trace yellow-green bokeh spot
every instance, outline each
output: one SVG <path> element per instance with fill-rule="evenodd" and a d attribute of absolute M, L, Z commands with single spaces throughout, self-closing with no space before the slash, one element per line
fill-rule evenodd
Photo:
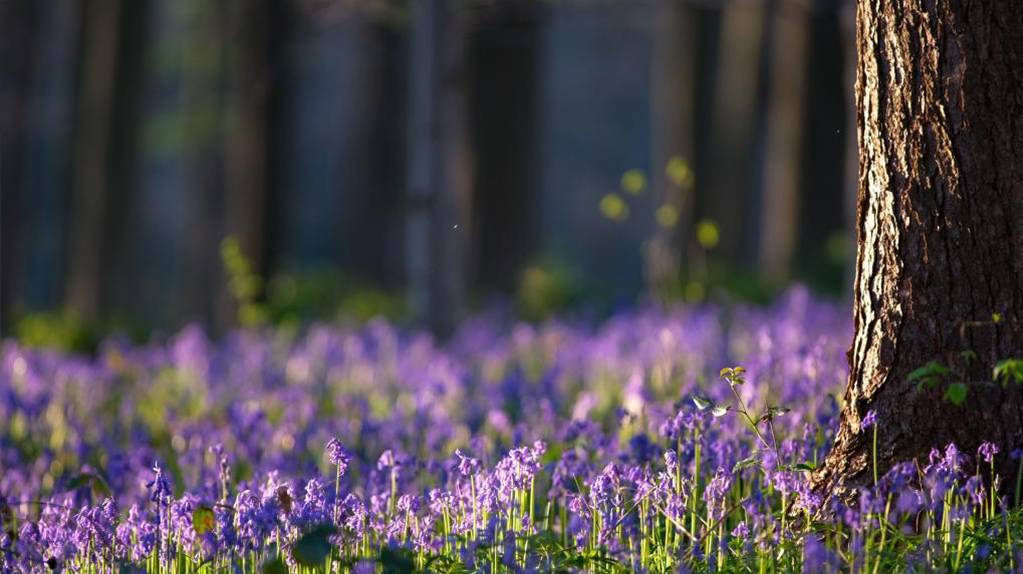
<path fill-rule="evenodd" d="M 608 193 L 600 200 L 600 209 L 602 214 L 609 219 L 616 221 L 623 221 L 629 216 L 629 208 L 617 193 Z"/>
<path fill-rule="evenodd" d="M 692 186 L 695 180 L 694 175 L 687 161 L 682 156 L 674 156 L 668 162 L 665 172 L 671 182 L 680 187 L 684 188 L 688 188 Z"/>
<path fill-rule="evenodd" d="M 677 225 L 679 218 L 679 212 L 674 206 L 667 204 L 661 206 L 656 210 L 655 217 L 658 225 L 664 228 L 672 228 Z"/>
<path fill-rule="evenodd" d="M 640 170 L 636 169 L 632 169 L 625 172 L 620 180 L 621 188 L 626 192 L 633 195 L 637 195 L 641 193 L 646 189 L 647 181 L 645 174 Z"/>
<path fill-rule="evenodd" d="M 718 243 L 720 238 L 718 226 L 716 222 L 710 219 L 704 219 L 699 222 L 697 226 L 696 233 L 697 239 L 701 246 L 706 249 L 713 249 Z"/>

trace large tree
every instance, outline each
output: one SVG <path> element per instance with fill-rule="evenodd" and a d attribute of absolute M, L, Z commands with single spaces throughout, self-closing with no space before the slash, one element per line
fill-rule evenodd
<path fill-rule="evenodd" d="M 816 479 L 819 486 L 840 495 L 870 480 L 873 430 L 863 429 L 863 417 L 872 409 L 877 415 L 877 465 L 880 473 L 900 460 L 925 459 L 930 449 L 953 443 L 971 455 L 982 440 L 995 441 L 1002 449 L 998 460 L 1004 476 L 1009 473 L 1007 452 L 1023 445 L 1023 386 L 996 384 L 991 371 L 999 360 L 1023 356 L 1023 11 L 1011 0 L 860 0 L 857 15 L 858 62 L 856 83 L 859 171 L 857 207 L 858 254 L 854 304 L 856 333 L 849 355 L 851 369 L 837 441 Z"/>

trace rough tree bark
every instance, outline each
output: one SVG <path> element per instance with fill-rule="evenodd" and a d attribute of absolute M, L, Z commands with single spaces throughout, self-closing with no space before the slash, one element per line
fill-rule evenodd
<path fill-rule="evenodd" d="M 1007 452 L 1023 444 L 1023 389 L 990 383 L 993 363 L 1004 358 L 1023 356 L 1023 140 L 1023 13 L 1014 2 L 972 0 L 861 0 L 857 11 L 857 90 L 859 172 L 857 228 L 858 252 L 854 305 L 856 334 L 849 356 L 851 369 L 837 441 L 814 482 L 826 491 L 844 497 L 871 475 L 871 434 L 860 426 L 869 409 L 878 417 L 878 470 L 882 473 L 898 460 L 925 459 L 930 449 L 954 442 L 962 451 L 973 454 L 981 441 L 990 440 L 1002 446 L 998 461 L 1004 477 L 1010 473 Z M 947 366 L 955 373 L 934 388 L 919 390 L 908 374 L 932 360 Z M 964 404 L 956 406 L 942 398 L 950 382 L 967 382 L 969 390 Z M 963 351 L 975 352 L 974 359 L 965 359 Z"/>

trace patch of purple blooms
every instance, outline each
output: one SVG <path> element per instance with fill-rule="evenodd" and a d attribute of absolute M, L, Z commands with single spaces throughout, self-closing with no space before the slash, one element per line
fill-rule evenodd
<path fill-rule="evenodd" d="M 533 572 L 546 571 L 672 572 L 694 570 L 877 571 L 880 524 L 889 524 L 888 543 L 904 529 L 923 527 L 961 537 L 969 520 L 991 520 L 985 540 L 1005 540 L 998 521 L 1006 506 L 992 496 L 989 475 L 970 474 L 966 455 L 951 445 L 935 450 L 925 468 L 897 464 L 854 502 L 825 501 L 810 488 L 804 466 L 823 458 L 837 424 L 836 396 L 847 376 L 845 349 L 852 331 L 845 311 L 794 289 L 771 308 L 738 307 L 725 312 L 712 306 L 642 310 L 618 315 L 599 325 L 553 320 L 542 325 L 514 324 L 490 314 L 471 319 L 442 347 L 425 333 L 401 331 L 379 320 L 358 328 L 311 327 L 299 334 L 235 331 L 216 344 L 192 326 L 166 342 L 134 347 L 112 338 L 91 359 L 3 343 L 0 364 L 0 571 L 30 574 L 54 571 L 214 571 L 260 572 L 265 561 L 278 558 L 292 572 L 304 567 L 305 553 L 327 544 L 326 565 L 334 572 L 374 571 L 383 560 L 424 568 L 434 558 L 458 562 L 471 571 Z M 715 382 L 721 367 L 743 365 L 745 382 L 734 390 L 753 412 L 781 403 L 793 411 L 772 418 L 769 438 L 759 438 L 736 416 L 698 407 L 691 398 L 731 406 L 733 389 Z M 1014 549 L 988 546 L 973 553 L 987 564 L 1006 565 Z M 897 553 L 901 569 L 927 570 L 910 552 Z M 836 518 L 814 531 L 812 517 L 823 508 Z M 943 538 L 919 553 L 932 559 L 950 544 Z M 985 442 L 977 459 L 992 462 L 1000 446 Z M 872 410 L 860 422 L 864 430 L 877 424 Z"/>

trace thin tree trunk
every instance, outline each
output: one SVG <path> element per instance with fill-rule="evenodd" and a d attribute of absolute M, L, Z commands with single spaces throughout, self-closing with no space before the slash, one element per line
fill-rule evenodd
<path fill-rule="evenodd" d="M 28 138 L 28 113 L 35 59 L 36 37 L 39 28 L 40 10 L 34 2 L 2 2 L 0 6 L 0 334 L 6 335 L 11 322 L 10 314 L 16 299 L 15 292 L 18 288 L 19 247 L 22 224 L 19 217 L 26 192 L 23 172 L 24 152 Z"/>
<path fill-rule="evenodd" d="M 467 137 L 465 97 L 466 74 L 464 21 L 467 17 L 456 0 L 422 0 L 413 6 L 411 102 L 410 119 L 410 163 L 409 180 L 410 212 L 408 234 L 408 279 L 413 312 L 427 319 L 437 333 L 449 333 L 464 310 L 466 294 L 466 241 L 470 234 L 469 223 L 472 163 Z"/>
<path fill-rule="evenodd" d="M 268 252 L 266 239 L 272 190 L 275 178 L 274 161 L 275 96 L 280 82 L 279 43 L 284 12 L 281 0 L 233 0 L 230 6 L 231 45 L 230 50 L 230 91 L 228 107 L 229 124 L 226 136 L 225 197 L 226 233 L 236 238 L 242 251 L 258 275 L 266 277 L 269 271 L 267 257 Z M 231 305 L 226 304 L 226 295 L 221 287 L 221 300 L 217 306 L 217 320 L 222 323 L 231 323 Z"/>
<path fill-rule="evenodd" d="M 84 317 L 93 319 L 99 310 L 102 269 L 102 241 L 105 222 L 104 215 L 110 181 L 112 139 L 119 43 L 119 30 L 123 7 L 120 0 L 92 0 L 82 7 L 82 56 L 75 131 L 70 220 L 70 235 L 65 292 L 65 304 Z"/>
<path fill-rule="evenodd" d="M 733 263 L 739 259 L 743 245 L 743 231 L 750 211 L 747 206 L 751 182 L 747 175 L 752 164 L 752 145 L 754 130 L 764 12 L 761 1 L 738 1 L 726 3 L 721 22 L 719 58 L 717 65 L 712 127 L 710 174 L 696 174 L 702 181 L 707 180 L 707 214 L 721 224 L 721 241 L 717 251 Z"/>
<path fill-rule="evenodd" d="M 790 277 L 798 226 L 799 196 L 804 103 L 804 84 L 808 43 L 807 6 L 795 0 L 788 0 L 775 4 L 771 14 L 773 31 L 771 37 L 767 102 L 762 157 L 762 180 L 760 184 L 761 203 L 758 212 L 760 218 L 759 265 L 763 279 L 772 284 L 782 284 Z"/>
<path fill-rule="evenodd" d="M 407 27 L 391 18 L 378 17 L 368 24 L 370 58 L 367 64 L 370 68 L 373 81 L 369 86 L 368 101 L 372 102 L 366 133 L 369 170 L 367 187 L 370 191 L 366 204 L 368 219 L 375 228 L 367 232 L 370 240 L 378 243 L 378 249 L 369 254 L 366 264 L 370 277 L 382 287 L 389 290 L 401 288 L 404 275 L 405 214 L 395 207 L 403 204 L 406 190 L 407 150 L 405 134 L 407 129 L 409 40 Z"/>
<path fill-rule="evenodd" d="M 179 316 L 190 321 L 198 320 L 215 327 L 215 294 L 223 283 L 220 276 L 219 244 L 223 235 L 224 183 L 224 125 L 223 102 L 219 83 L 225 67 L 225 48 L 224 35 L 227 29 L 227 0 L 185 0 L 190 3 L 189 10 L 184 13 L 185 43 L 183 47 L 182 98 L 186 128 L 185 168 L 188 173 L 189 188 L 183 191 L 189 203 L 187 232 L 184 244 L 185 281 L 180 296 Z"/>
<path fill-rule="evenodd" d="M 998 360 L 1023 356 L 1023 163 L 1023 11 L 1012 3 L 961 0 L 864 0 L 859 3 L 857 17 L 859 60 L 857 79 L 858 138 L 860 150 L 857 229 L 859 249 L 854 303 L 856 334 L 850 353 L 851 370 L 837 441 L 814 482 L 840 497 L 867 481 L 871 473 L 872 432 L 860 427 L 866 412 L 874 410 L 878 420 L 878 470 L 881 474 L 897 461 L 925 458 L 930 450 L 952 443 L 971 456 L 981 441 L 993 441 L 1002 448 L 997 463 L 1004 477 L 1011 471 L 1007 452 L 1023 445 L 1023 386 L 992 384 L 992 367 Z M 931 388 L 918 389 L 908 374 L 933 360 L 955 371 Z M 949 384 L 965 382 L 969 392 L 960 407 L 942 398 Z"/>
<path fill-rule="evenodd" d="M 696 16 L 693 7 L 685 0 L 659 0 L 652 11 L 654 33 L 651 78 L 651 117 L 652 147 L 651 186 L 660 206 L 670 210 L 676 217 L 664 215 L 658 218 L 659 227 L 644 249 L 645 274 L 653 296 L 676 295 L 680 291 L 681 267 L 685 258 L 693 221 L 693 196 L 692 179 L 677 181 L 669 176 L 668 169 L 670 162 L 681 160 L 691 167 L 694 161 L 694 114 L 696 94 L 697 38 Z"/>
<path fill-rule="evenodd" d="M 105 205 L 101 248 L 103 252 L 101 262 L 103 279 L 100 291 L 99 306 L 102 311 L 117 314 L 140 309 L 138 293 L 141 287 L 137 281 L 138 269 L 133 264 L 139 254 L 136 242 L 139 230 L 134 215 L 139 207 L 135 198 L 138 191 L 137 178 L 139 165 L 140 123 L 143 112 L 146 62 L 149 44 L 148 14 L 151 0 L 133 0 L 122 5 L 117 70 L 113 107 L 116 111 L 112 120 L 110 140 L 110 169 Z"/>
<path fill-rule="evenodd" d="M 858 182 L 858 162 L 859 152 L 857 143 L 856 82 L 858 63 L 856 41 L 856 0 L 840 0 L 839 15 L 844 53 L 845 72 L 844 77 L 844 103 L 847 116 L 844 131 L 845 156 L 843 186 L 844 231 L 847 242 L 845 264 L 846 289 L 844 295 L 846 301 L 852 301 L 855 282 L 856 240 L 856 213 Z"/>
<path fill-rule="evenodd" d="M 486 289 L 509 292 L 515 288 L 519 273 L 535 249 L 537 157 L 536 148 L 538 107 L 539 19 L 540 6 L 534 0 L 512 1 L 481 8 L 476 14 L 469 44 L 472 57 L 470 118 L 475 166 L 473 213 L 473 232 L 471 261 L 475 272 L 474 283 Z"/>

